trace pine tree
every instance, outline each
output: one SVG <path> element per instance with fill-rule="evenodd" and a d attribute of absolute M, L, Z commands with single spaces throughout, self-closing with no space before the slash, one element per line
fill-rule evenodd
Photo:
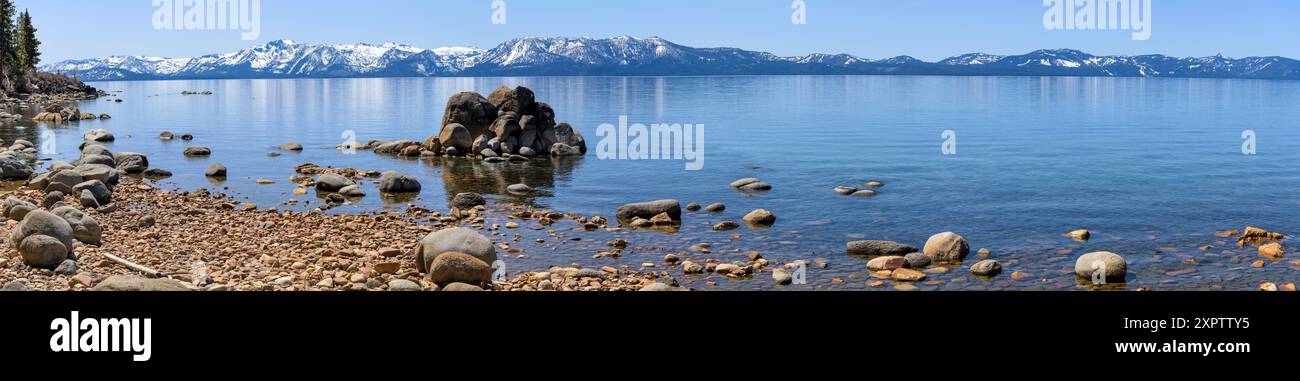
<path fill-rule="evenodd" d="M 31 16 L 26 9 L 19 16 L 17 28 L 16 55 L 19 68 L 26 69 L 35 69 L 36 65 L 40 63 L 40 52 L 39 47 L 41 43 L 36 37 L 36 29 L 32 24 Z"/>
<path fill-rule="evenodd" d="M 15 30 L 14 23 L 14 18 L 16 10 L 12 0 L 0 0 L 0 65 L 7 68 L 14 68 L 17 63 Z"/>

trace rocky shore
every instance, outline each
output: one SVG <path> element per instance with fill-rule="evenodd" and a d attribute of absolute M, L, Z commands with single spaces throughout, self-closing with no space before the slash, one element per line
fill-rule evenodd
<path fill-rule="evenodd" d="M 0 179 L 24 183 L 22 188 L 3 196 L 1 237 L 6 237 L 0 260 L 0 285 L 4 290 L 349 291 L 689 291 L 677 279 L 701 280 L 711 287 L 720 279 L 762 283 L 773 289 L 805 283 L 808 272 L 829 267 L 829 259 L 784 255 L 781 261 L 733 244 L 723 252 L 711 242 L 646 250 L 632 245 L 630 232 L 702 229 L 732 243 L 742 243 L 744 235 L 732 231 L 747 226 L 757 234 L 782 224 L 778 213 L 764 209 L 737 211 L 738 221 L 722 218 L 726 204 L 686 204 L 670 199 L 630 203 L 610 210 L 612 218 L 533 209 L 528 205 L 490 204 L 482 195 L 466 192 L 450 195 L 446 210 L 432 210 L 410 203 L 404 208 L 339 215 L 327 211 L 366 196 L 360 182 L 374 181 L 383 195 L 412 195 L 424 188 L 416 178 L 399 172 L 300 164 L 290 176 L 293 197 L 314 194 L 324 201 L 308 211 L 285 210 L 239 201 L 238 196 L 201 189 L 187 191 L 160 189 L 157 180 L 172 176 L 168 170 L 152 167 L 145 153 L 112 152 L 107 144 L 117 139 L 106 129 L 85 130 L 78 160 L 44 164 L 34 143 L 22 140 L 0 146 Z M 584 138 L 566 124 L 556 123 L 548 105 L 533 100 L 532 90 L 501 88 L 488 97 L 463 92 L 450 99 L 440 132 L 419 143 L 413 141 L 371 142 L 364 147 L 376 153 L 467 162 L 513 162 L 581 156 L 586 148 Z M 988 249 L 977 249 L 958 232 L 942 232 L 916 243 L 864 239 L 845 243 L 843 253 L 857 272 L 829 280 L 835 286 L 852 281 L 867 288 L 912 291 L 943 284 L 959 271 L 976 279 L 1039 280 L 1017 269 L 1017 260 L 1003 262 Z M 548 241 L 580 241 L 573 232 L 588 233 L 606 243 L 590 257 L 599 262 L 637 254 L 639 264 L 581 266 L 575 263 L 507 270 L 502 259 L 524 259 Z M 1121 254 L 1097 251 L 1069 257 L 1073 267 L 1060 273 L 1073 277 L 1081 289 L 1120 289 L 1132 274 L 1132 264 Z M 1285 257 L 1285 234 L 1251 227 L 1217 233 L 1275 263 Z M 750 196 L 773 190 L 774 186 L 754 177 L 718 185 Z M 885 184 L 869 180 L 861 189 L 842 186 L 833 190 L 840 195 L 875 196 Z M 200 160 L 212 154 L 212 148 L 195 145 L 170 153 Z M 86 119 L 102 117 L 51 107 L 45 117 Z M 222 179 L 230 173 L 224 164 L 211 162 L 204 175 Z M 1061 235 L 1085 243 L 1096 234 L 1082 228 Z M 1264 282 L 1260 290 L 1295 290 L 1294 283 Z M 530 185 L 512 184 L 502 188 L 511 194 L 529 194 Z M 282 151 L 303 151 L 304 146 L 288 142 L 278 147 Z M 557 253 L 571 249 L 555 244 L 544 248 Z M 171 140 L 179 136 L 165 131 L 158 139 Z M 1260 268 L 1269 264 L 1262 259 L 1251 265 Z"/>

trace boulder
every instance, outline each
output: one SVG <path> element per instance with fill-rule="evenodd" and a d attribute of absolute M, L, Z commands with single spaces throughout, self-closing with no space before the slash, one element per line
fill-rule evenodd
<path fill-rule="evenodd" d="M 489 284 L 492 280 L 493 269 L 489 264 L 472 255 L 458 252 L 445 252 L 438 255 L 429 265 L 428 277 L 431 282 L 443 286 L 453 283 L 480 284 Z"/>
<path fill-rule="evenodd" d="M 100 164 L 115 167 L 117 167 L 117 161 L 113 157 L 105 155 L 95 154 L 83 154 L 82 157 L 74 162 L 78 164 Z"/>
<path fill-rule="evenodd" d="M 114 275 L 93 286 L 92 291 L 144 292 L 160 292 L 183 291 L 190 291 L 183 284 L 175 280 L 165 278 L 151 279 L 133 276 L 121 275 Z"/>
<path fill-rule="evenodd" d="M 101 142 L 111 142 L 115 140 L 114 135 L 110 132 L 104 129 L 94 129 L 89 131 L 88 131 L 83 134 L 84 140 L 88 141 Z"/>
<path fill-rule="evenodd" d="M 41 210 L 33 210 L 26 214 L 23 219 L 11 232 L 9 239 L 10 246 L 18 251 L 26 264 L 35 267 L 53 268 L 69 257 L 73 252 L 75 240 L 72 227 L 66 220 L 51 213 Z"/>
<path fill-rule="evenodd" d="M 578 148 L 561 143 L 555 143 L 550 147 L 549 151 L 552 156 L 559 157 L 581 156 L 582 152 Z"/>
<path fill-rule="evenodd" d="M 486 200 L 480 195 L 476 193 L 470 193 L 459 193 L 454 196 L 450 204 L 453 208 L 464 209 L 470 209 L 477 206 L 486 205 Z"/>
<path fill-rule="evenodd" d="M 990 277 L 1000 274 L 1002 270 L 1002 265 L 997 260 L 982 260 L 973 265 L 970 270 L 973 275 Z"/>
<path fill-rule="evenodd" d="M 7 152 L 0 155 L 0 179 L 7 180 L 23 180 L 31 178 L 35 171 L 33 167 L 20 157 L 18 155 Z"/>
<path fill-rule="evenodd" d="M 27 214 L 32 211 L 38 209 L 37 206 L 27 201 L 13 197 L 7 197 L 3 203 L 3 213 L 6 218 L 18 221 L 22 221 Z"/>
<path fill-rule="evenodd" d="M 666 213 L 673 221 L 681 221 L 681 208 L 678 200 L 659 200 L 656 201 L 628 204 L 619 208 L 616 213 L 616 218 L 620 221 L 626 223 L 631 221 L 635 218 L 651 219 L 658 215 Z"/>
<path fill-rule="evenodd" d="M 477 152 L 472 150 L 475 138 L 467 128 L 460 124 L 454 123 L 443 126 L 441 131 L 438 136 L 441 147 L 448 150 L 448 155 L 461 154 L 471 152 Z M 456 151 L 450 151 L 453 147 Z"/>
<path fill-rule="evenodd" d="M 374 153 L 381 154 L 398 155 L 406 148 L 414 146 L 418 147 L 419 144 L 410 140 L 399 140 L 395 141 L 383 142 L 374 148 Z"/>
<path fill-rule="evenodd" d="M 914 269 L 922 269 L 929 266 L 932 262 L 931 258 L 921 253 L 914 252 L 909 254 L 905 255 L 905 259 L 906 259 L 908 263 L 908 267 Z"/>
<path fill-rule="evenodd" d="M 49 212 L 67 221 L 72 228 L 74 238 L 83 243 L 93 245 L 99 245 L 102 240 L 102 228 L 98 221 L 78 210 L 69 206 L 64 206 L 53 209 Z"/>
<path fill-rule="evenodd" d="M 776 222 L 777 218 L 772 212 L 762 209 L 758 209 L 749 213 L 741 219 L 751 226 L 756 227 L 771 227 Z"/>
<path fill-rule="evenodd" d="M 73 189 L 76 194 L 80 194 L 84 191 L 89 191 L 99 205 L 106 205 L 112 202 L 112 194 L 108 187 L 102 182 L 98 180 L 89 180 L 84 182 L 80 183 L 73 187 Z"/>
<path fill-rule="evenodd" d="M 455 95 L 450 98 L 444 110 L 444 116 L 442 122 L 442 137 L 450 125 L 459 124 L 468 131 L 467 142 L 472 142 L 473 138 L 484 134 L 492 123 L 498 116 L 498 110 L 489 100 L 477 93 L 471 92 L 463 92 Z M 447 146 L 447 140 L 442 138 L 443 146 Z M 459 147 L 464 153 L 467 147 Z"/>
<path fill-rule="evenodd" d="M 332 193 L 337 192 L 346 187 L 351 185 L 355 185 L 355 183 L 347 178 L 340 175 L 329 173 L 325 173 L 317 177 L 315 186 L 318 191 Z"/>
<path fill-rule="evenodd" d="M 366 196 L 366 194 L 360 186 L 356 185 L 348 185 L 339 190 L 338 193 L 346 197 L 357 198 Z"/>
<path fill-rule="evenodd" d="M 497 261 L 496 249 L 491 240 L 473 230 L 459 227 L 433 232 L 422 239 L 416 249 L 416 260 L 417 268 L 422 272 L 429 272 L 430 266 L 434 259 L 444 253 L 450 252 L 463 253 L 478 259 L 484 263 L 491 264 Z"/>
<path fill-rule="evenodd" d="M 200 146 L 191 146 L 186 148 L 183 152 L 184 156 L 191 157 L 205 157 L 211 155 L 211 151 L 209 148 Z"/>
<path fill-rule="evenodd" d="M 115 154 L 113 158 L 117 168 L 121 171 L 130 174 L 137 174 L 142 173 L 148 169 L 149 163 L 147 158 L 144 154 L 132 152 L 121 152 L 116 154 Z"/>
<path fill-rule="evenodd" d="M 163 132 L 159 134 L 159 139 L 162 140 L 169 141 L 174 139 L 175 137 L 174 133 L 167 131 Z"/>
<path fill-rule="evenodd" d="M 100 207 L 101 205 L 98 201 L 94 195 L 90 190 L 87 189 L 80 191 L 78 199 L 81 206 L 85 208 L 91 209 L 95 209 Z"/>
<path fill-rule="evenodd" d="M 729 185 L 736 190 L 755 192 L 756 191 L 767 191 L 772 189 L 772 186 L 756 178 L 745 178 L 734 181 Z"/>
<path fill-rule="evenodd" d="M 220 163 L 211 163 L 207 168 L 205 172 L 205 176 L 210 177 L 227 177 L 227 167 Z"/>
<path fill-rule="evenodd" d="M 1078 276 L 1091 281 L 1100 281 L 1118 283 L 1123 283 L 1127 272 L 1127 262 L 1123 257 L 1117 254 L 1109 252 L 1095 252 L 1082 255 L 1076 262 L 1075 267 L 1075 272 Z"/>
<path fill-rule="evenodd" d="M 93 180 L 97 180 L 107 185 L 113 185 L 117 184 L 120 178 L 119 171 L 112 167 L 106 165 L 94 164 L 80 164 L 73 168 L 74 172 L 82 175 L 82 181 Z"/>
<path fill-rule="evenodd" d="M 577 149 L 581 154 L 585 155 L 587 151 L 587 146 L 584 138 L 577 130 L 572 128 L 568 123 L 560 123 L 550 130 L 554 132 L 555 143 L 560 143 Z"/>
<path fill-rule="evenodd" d="M 417 193 L 421 191 L 421 184 L 414 177 L 395 171 L 387 171 L 382 174 L 380 180 L 379 188 L 381 193 Z"/>
<path fill-rule="evenodd" d="M 491 136 L 503 139 L 510 137 L 518 136 L 522 129 L 521 128 L 518 120 L 512 115 L 508 114 L 495 120 L 490 128 Z"/>
<path fill-rule="evenodd" d="M 877 240 L 861 240 L 847 243 L 847 251 L 849 255 L 870 257 L 881 256 L 903 256 L 908 254 L 918 252 L 917 248 L 913 246 L 891 241 Z"/>
<path fill-rule="evenodd" d="M 963 237 L 955 233 L 949 232 L 944 232 L 933 236 L 928 239 L 923 249 L 923 253 L 935 262 L 943 263 L 954 262 L 961 262 L 969 253 L 970 249 L 967 240 Z"/>
<path fill-rule="evenodd" d="M 531 114 L 534 110 L 535 102 L 535 95 L 531 89 L 521 86 L 512 89 L 503 85 L 491 93 L 487 99 L 493 105 L 497 108 L 499 114 L 509 112 L 519 115 Z"/>
<path fill-rule="evenodd" d="M 287 143 L 279 146 L 280 150 L 293 151 L 303 151 L 304 149 L 302 145 L 297 143 Z"/>

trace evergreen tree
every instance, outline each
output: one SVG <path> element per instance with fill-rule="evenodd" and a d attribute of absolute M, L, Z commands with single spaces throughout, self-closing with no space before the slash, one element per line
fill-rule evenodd
<path fill-rule="evenodd" d="M 14 18 L 16 10 L 12 0 L 0 0 L 0 63 L 4 67 L 9 68 L 13 68 L 17 65 L 16 43 L 14 22 Z"/>
<path fill-rule="evenodd" d="M 36 29 L 32 24 L 31 16 L 26 9 L 19 16 L 17 25 L 16 46 L 16 51 L 17 61 L 19 68 L 26 69 L 35 69 L 36 65 L 40 63 L 40 52 L 39 47 L 41 43 L 36 37 Z"/>

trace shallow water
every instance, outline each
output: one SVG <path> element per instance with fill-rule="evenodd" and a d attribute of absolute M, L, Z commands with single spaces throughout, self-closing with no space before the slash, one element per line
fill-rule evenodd
<path fill-rule="evenodd" d="M 1235 80 L 1081 78 L 759 76 L 755 77 L 440 78 L 114 82 L 91 84 L 125 99 L 119 104 L 108 98 L 80 103 L 82 111 L 111 114 L 114 119 L 61 126 L 30 125 L 0 128 L 0 139 L 26 138 L 42 146 L 52 132 L 59 160 L 74 160 L 83 131 L 105 127 L 118 136 L 110 149 L 147 153 L 152 166 L 176 173 L 163 183 L 182 188 L 225 188 L 262 206 L 275 206 L 288 199 L 294 167 L 301 163 L 401 171 L 417 176 L 425 187 L 417 200 L 384 200 L 371 183 L 364 184 L 371 196 L 336 213 L 415 204 L 445 211 L 449 195 L 470 190 L 500 201 L 526 202 L 561 211 L 610 216 L 623 203 L 667 198 L 729 206 L 725 214 L 688 213 L 681 233 L 636 232 L 623 234 L 571 232 L 571 221 L 552 228 L 583 240 L 534 244 L 531 239 L 545 232 L 521 228 L 527 258 L 511 259 L 510 268 L 532 270 L 575 262 L 591 266 L 660 263 L 664 252 L 678 252 L 697 242 L 714 242 L 713 254 L 686 257 L 740 260 L 744 251 L 757 250 L 773 261 L 828 258 L 830 268 L 809 270 L 809 284 L 785 289 L 865 289 L 865 260 L 844 255 L 844 242 L 857 239 L 888 239 L 921 246 L 931 234 L 954 230 L 969 239 L 973 249 L 988 248 L 1005 265 L 1005 274 L 990 281 L 973 278 L 962 268 L 930 277 L 943 285 L 917 284 L 922 289 L 1079 289 L 1070 271 L 1078 254 L 1102 250 L 1118 252 L 1129 260 L 1128 289 L 1255 289 L 1261 281 L 1295 282 L 1300 271 L 1283 259 L 1261 269 L 1249 266 L 1258 256 L 1253 248 L 1239 249 L 1212 233 L 1253 225 L 1287 233 L 1300 232 L 1300 160 L 1300 82 Z M 634 123 L 689 123 L 705 125 L 705 165 L 702 171 L 686 171 L 683 161 L 599 160 L 593 153 L 579 160 L 490 165 L 458 159 L 408 160 L 368 153 L 345 155 L 334 149 L 351 130 L 358 140 L 422 139 L 436 133 L 447 97 L 464 90 L 486 93 L 503 84 L 528 86 L 555 109 L 558 121 L 572 123 L 596 149 L 596 127 L 625 115 Z M 735 220 L 757 207 L 771 210 L 780 218 L 773 229 L 714 232 L 709 227 L 723 220 Z M 680 276 L 682 283 L 702 289 L 776 289 L 765 274 L 748 281 Z M 886 182 L 877 198 L 844 197 L 831 191 L 837 185 L 859 186 L 868 179 Z M 590 258 L 615 236 L 627 237 L 635 248 L 618 260 Z M 758 177 L 776 187 L 770 192 L 742 195 L 727 186 L 742 177 Z M 202 175 L 210 162 L 221 162 L 231 169 L 227 182 L 212 183 Z M 522 181 L 541 191 L 529 199 L 506 195 L 505 186 Z M 1258 156 L 1242 155 L 1243 129 L 1258 135 Z M 212 147 L 211 158 L 188 159 L 180 152 L 189 144 Z M 940 152 L 944 130 L 957 132 L 957 155 Z M 1081 227 L 1094 231 L 1091 242 L 1074 242 L 1061 234 Z M 287 141 L 305 145 L 305 152 L 266 156 Z M 194 142 L 158 140 L 161 131 L 195 134 Z M 1017 282 L 1006 276 L 1015 270 L 1030 275 Z M 214 91 L 214 95 L 180 95 L 185 91 Z M 277 181 L 272 185 L 256 185 L 259 177 Z M 1167 275 L 1190 267 L 1195 273 Z"/>

